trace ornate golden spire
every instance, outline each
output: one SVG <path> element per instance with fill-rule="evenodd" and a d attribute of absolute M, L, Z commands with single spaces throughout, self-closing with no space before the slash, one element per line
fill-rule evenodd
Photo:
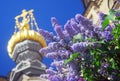
<path fill-rule="evenodd" d="M 42 36 L 43 35 L 41 35 L 37 32 L 34 30 L 33 29 L 34 25 L 38 31 L 38 29 L 39 29 L 35 19 L 33 15 L 33 10 L 25 11 L 27 10 L 22 10 L 22 13 L 19 15 L 15 17 L 16 22 L 15 31 L 13 35 L 10 40 L 9 39 L 7 50 L 8 48 L 8 52 L 10 56 L 11 57 L 12 57 L 12 53 L 16 44 L 25 40 L 32 40 L 40 43 L 41 46 L 44 47 L 46 46 L 46 42 Z M 22 19 L 21 21 L 19 20 Z"/>
<path fill-rule="evenodd" d="M 30 20 L 29 18 L 26 18 L 27 14 L 30 14 L 25 10 L 23 10 L 21 15 L 19 15 L 15 17 L 16 21 L 16 24 L 19 29 L 20 30 L 29 29 L 29 24 L 28 24 Z M 19 22 L 19 18 L 23 18 L 22 22 Z M 30 11 L 33 12 L 33 11 L 34 10 Z"/>

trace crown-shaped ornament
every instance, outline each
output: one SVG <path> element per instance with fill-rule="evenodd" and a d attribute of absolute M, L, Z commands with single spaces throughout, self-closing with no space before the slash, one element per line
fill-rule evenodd
<path fill-rule="evenodd" d="M 43 47 L 46 47 L 46 42 L 42 36 L 43 35 L 40 35 L 36 30 L 35 32 L 35 28 L 37 30 L 39 30 L 38 24 L 37 24 L 33 14 L 33 10 L 25 11 L 27 10 L 23 9 L 21 14 L 15 17 L 15 23 L 16 23 L 15 27 L 15 31 L 8 43 L 8 48 L 7 46 L 8 52 L 10 57 L 12 57 L 12 53 L 16 44 L 25 40 L 30 40 L 35 41 L 39 43 L 41 43 L 39 44 Z"/>

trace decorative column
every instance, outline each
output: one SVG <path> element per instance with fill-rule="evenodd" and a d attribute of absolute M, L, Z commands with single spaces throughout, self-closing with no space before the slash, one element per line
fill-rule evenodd
<path fill-rule="evenodd" d="M 39 52 L 40 49 L 46 46 L 46 42 L 42 36 L 37 32 L 34 29 L 33 31 L 33 27 L 37 27 L 35 28 L 38 29 L 38 26 L 33 15 L 33 10 L 28 11 L 24 10 L 23 9 L 22 14 L 21 14 L 15 17 L 16 21 L 15 31 L 8 43 L 8 53 L 9 55 L 16 63 L 17 64 L 15 68 L 13 68 L 10 74 L 9 81 L 22 81 L 24 80 L 24 76 L 30 77 L 28 78 L 34 77 L 35 81 L 47 81 L 45 80 L 40 79 L 39 75 L 45 73 L 46 66 L 41 62 L 43 56 Z M 22 18 L 22 20 L 19 19 Z M 30 80 L 25 80 L 28 81 Z M 35 78 L 36 77 L 38 78 Z M 41 80 L 38 80 L 39 79 Z"/>

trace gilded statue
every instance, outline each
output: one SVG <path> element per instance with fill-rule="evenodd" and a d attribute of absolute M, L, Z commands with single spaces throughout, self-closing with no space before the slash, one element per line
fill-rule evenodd
<path fill-rule="evenodd" d="M 29 24 L 30 20 L 30 17 L 33 16 L 33 10 L 26 11 L 25 9 L 21 11 L 23 12 L 19 15 L 15 17 L 16 23 L 17 28 L 21 31 L 26 29 L 27 30 L 31 29 L 30 28 Z M 22 21 L 19 21 L 20 18 L 22 18 Z"/>

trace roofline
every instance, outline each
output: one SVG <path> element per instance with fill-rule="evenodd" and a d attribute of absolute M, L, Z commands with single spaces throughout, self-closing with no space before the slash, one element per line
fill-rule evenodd
<path fill-rule="evenodd" d="M 85 5 L 85 4 L 84 0 L 82 0 L 85 10 L 87 7 Z"/>
<path fill-rule="evenodd" d="M 88 5 L 85 9 L 83 13 L 83 16 L 86 16 L 86 12 L 88 12 L 88 11 L 91 7 L 91 6 L 94 2 L 95 1 L 90 1 Z M 83 0 L 83 2 L 85 8 L 85 4 Z"/>

